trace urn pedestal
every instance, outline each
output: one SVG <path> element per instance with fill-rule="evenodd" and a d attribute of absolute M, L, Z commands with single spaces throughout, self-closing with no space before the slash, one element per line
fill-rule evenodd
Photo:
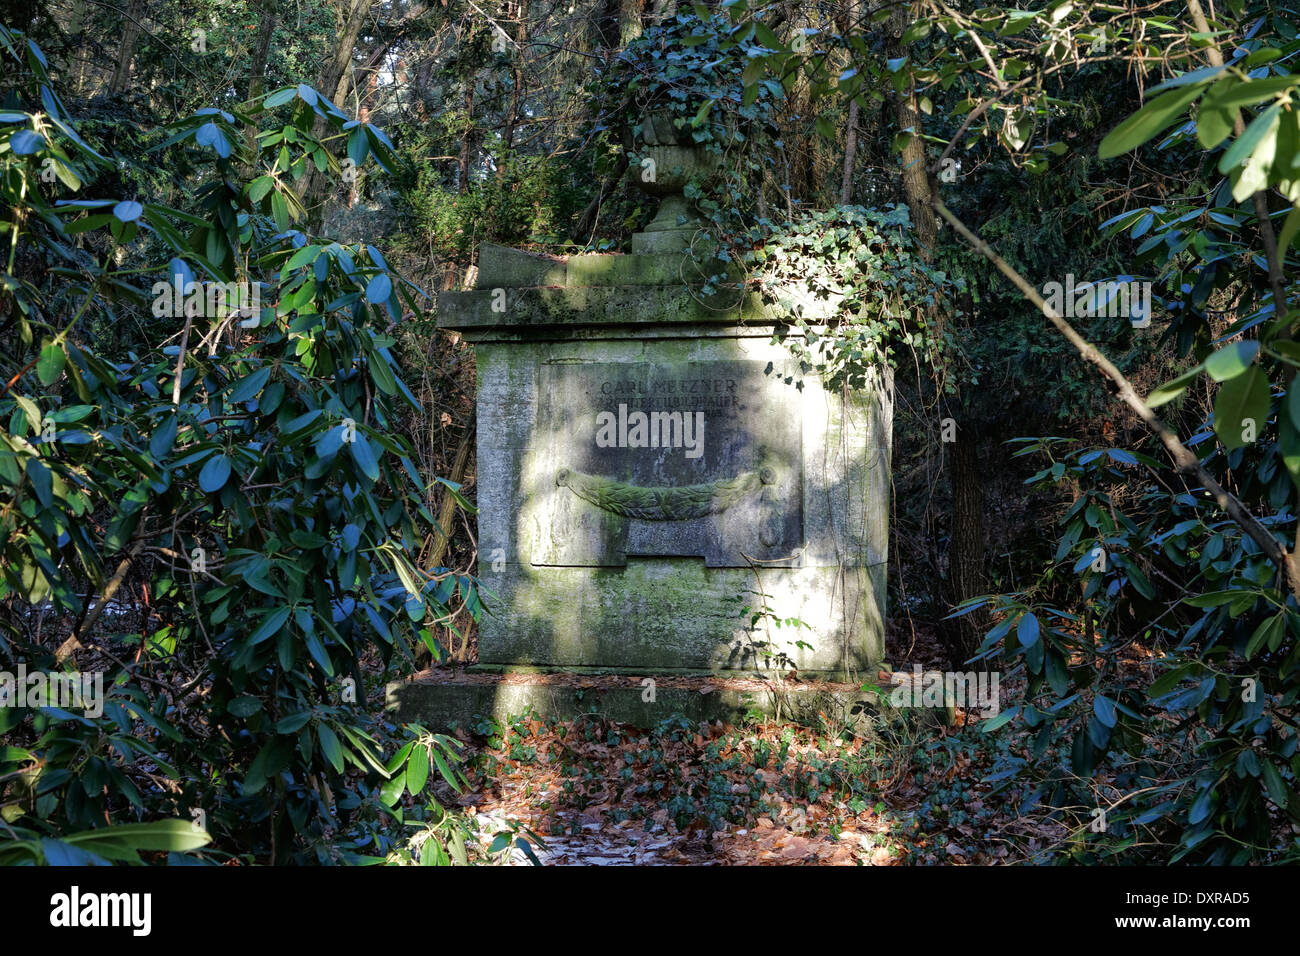
<path fill-rule="evenodd" d="M 474 346 L 477 365 L 477 487 L 479 567 L 489 610 L 479 625 L 479 668 L 522 667 L 636 674 L 747 673 L 796 665 L 801 673 L 851 680 L 867 674 L 883 656 L 893 378 L 883 369 L 867 389 L 846 394 L 828 392 L 815 377 L 804 376 L 773 333 L 786 318 L 750 294 L 731 304 L 711 300 L 683 281 L 683 255 L 679 250 L 553 258 L 484 245 L 475 290 L 439 295 L 438 327 L 457 330 Z"/>

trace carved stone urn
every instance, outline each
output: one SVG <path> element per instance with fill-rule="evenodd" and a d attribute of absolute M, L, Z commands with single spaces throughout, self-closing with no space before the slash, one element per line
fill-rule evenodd
<path fill-rule="evenodd" d="M 665 252 L 685 248 L 702 223 L 682 191 L 691 180 L 706 181 L 716 173 L 719 165 L 718 157 L 690 140 L 689 135 L 675 128 L 670 110 L 647 110 L 643 117 L 640 137 L 632 148 L 639 162 L 629 168 L 630 181 L 641 191 L 660 200 L 657 214 L 642 232 L 640 241 L 634 239 L 634 252 Z"/>

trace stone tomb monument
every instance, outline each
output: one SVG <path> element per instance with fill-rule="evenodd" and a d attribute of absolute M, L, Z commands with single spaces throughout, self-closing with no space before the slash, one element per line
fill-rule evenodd
<path fill-rule="evenodd" d="M 630 255 L 575 255 L 562 260 L 489 245 L 481 248 L 476 288 L 438 296 L 439 328 L 458 331 L 474 348 L 477 364 L 477 482 L 479 567 L 490 611 L 479 624 L 479 669 L 533 668 L 637 674 L 752 672 L 794 663 L 802 674 L 853 680 L 883 658 L 892 396 L 887 372 L 869 390 L 848 395 L 827 393 L 815 378 L 801 377 L 787 349 L 772 338 L 781 316 L 751 295 L 733 305 L 707 299 L 682 277 L 694 272 L 682 253 L 683 237 L 668 230 L 637 235 Z"/>

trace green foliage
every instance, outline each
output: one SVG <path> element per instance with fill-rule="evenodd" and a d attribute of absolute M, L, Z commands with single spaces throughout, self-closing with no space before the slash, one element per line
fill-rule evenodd
<path fill-rule="evenodd" d="M 488 241 L 511 246 L 556 245 L 564 232 L 574 204 L 573 190 L 565 182 L 564 167 L 543 158 L 514 154 L 497 158 L 503 165 L 501 175 L 472 180 L 464 190 L 447 183 L 437 170 L 426 165 L 411 169 L 398 178 L 401 201 L 410 209 L 409 227 L 399 239 L 399 243 L 414 252 L 454 261 L 468 261 L 478 242 Z M 416 144 L 428 142 L 415 136 Z"/>
<path fill-rule="evenodd" d="M 1094 832 L 1085 816 L 1074 837 L 1076 859 L 1167 859 L 1224 863 L 1293 859 L 1299 762 L 1296 757 L 1297 640 L 1295 583 L 1200 489 L 1179 482 L 1159 460 L 1123 448 L 1103 447 L 1060 459 L 1054 440 L 1043 439 L 1023 449 L 1053 456 L 1031 484 L 1045 491 L 1060 484 L 1075 492 L 1055 556 L 1029 587 L 999 597 L 982 656 L 1004 660 L 1028 679 L 1025 700 L 988 723 L 990 733 L 1013 723 L 1031 733 L 1030 753 L 1007 757 L 1002 779 L 1031 778 L 1040 783 L 1019 810 L 1040 806 L 1056 818 L 1079 806 L 1105 812 L 1105 824 Z M 1190 441 L 1208 467 L 1288 551 L 1295 534 L 1295 486 L 1287 468 L 1300 461 L 1300 435 L 1291 408 L 1297 354 L 1291 341 L 1296 317 L 1281 301 L 1293 289 L 1288 255 L 1300 216 L 1292 211 L 1279 236 L 1280 256 L 1269 263 L 1254 200 L 1280 194 L 1296 205 L 1295 84 L 1289 64 L 1297 34 L 1286 13 L 1228 5 L 1212 36 L 1156 11 L 1138 16 L 1092 5 L 1051 4 L 1039 10 L 952 11 L 914 23 L 899 38 L 900 55 L 885 59 L 865 31 L 815 37 L 811 51 L 790 40 L 771 43 L 757 55 L 767 64 L 747 81 L 803 69 L 816 89 L 871 97 L 915 93 L 927 139 L 962 160 L 983 139 L 995 140 L 1009 161 L 1031 173 L 1085 164 L 1050 136 L 1072 109 L 1092 98 L 1077 85 L 1106 72 L 1106 59 L 1146 59 L 1158 34 L 1161 57 L 1178 72 L 1101 142 L 1101 160 L 1141 147 L 1166 201 L 1113 216 L 1101 229 L 1136 246 L 1127 271 L 1149 268 L 1170 318 L 1165 340 L 1202 363 L 1153 394 L 1153 404 L 1170 404 L 1206 374 L 1218 386 L 1211 432 L 1190 407 L 1169 406 L 1198 432 Z M 1032 249 L 1045 235 L 1070 246 L 1075 241 L 1062 217 L 1038 230 L 1022 205 L 1003 215 L 1012 249 Z M 992 205 L 1007 206 L 1008 179 L 989 189 L 954 178 L 945 202 L 986 218 Z M 992 351 L 962 347 L 961 357 L 986 386 L 984 355 L 1005 362 L 1012 336 L 989 337 Z M 730 6 L 737 36 L 756 26 L 764 13 L 742 1 Z M 1222 35 L 1227 67 L 1203 67 L 1203 50 Z M 1125 655 L 1136 647 L 1156 654 L 1154 676 Z M 832 52 L 851 53 L 854 67 L 833 78 Z M 933 106 L 959 92 L 964 98 L 946 111 Z M 1126 366 L 1137 352 L 1116 336 Z M 967 614 L 987 604 L 979 598 L 962 607 Z M 1231 135 L 1240 111 L 1245 132 Z M 910 140 L 900 129 L 896 149 Z"/>
<path fill-rule="evenodd" d="M 745 54 L 751 43 L 735 42 L 729 16 L 719 13 L 703 18 L 694 10 L 685 10 L 650 26 L 621 50 L 600 78 L 597 96 L 601 124 L 625 130 L 633 143 L 641 141 L 650 114 L 666 114 L 687 142 L 702 144 L 719 154 L 742 145 L 753 132 L 770 118 L 772 105 L 785 96 L 781 84 L 771 81 L 745 86 L 750 58 Z"/>
<path fill-rule="evenodd" d="M 781 335 L 806 373 L 814 372 L 832 387 L 862 388 L 882 365 L 896 366 L 906 357 L 912 361 L 939 362 L 942 344 L 934 334 L 932 316 L 940 308 L 952 315 L 951 298 L 964 287 L 927 263 L 917 249 L 907 206 L 892 206 L 882 211 L 847 206 L 809 214 L 775 229 L 761 223 L 741 260 L 750 272 L 750 281 L 768 301 L 792 317 L 791 327 L 799 336 Z"/>
<path fill-rule="evenodd" d="M 106 865 L 110 862 L 141 863 L 141 852 L 164 853 L 182 853 L 203 847 L 211 841 L 209 835 L 191 821 L 176 819 L 152 822 L 106 826 L 66 836 L 62 839 L 40 836 L 33 831 L 20 828 L 11 833 L 12 840 L 0 847 L 0 865 L 66 865 L 79 866 Z"/>
<path fill-rule="evenodd" d="M 11 228 L 1 310 L 7 330 L 0 356 L 0 551 L 3 568 L 0 656 L 36 671 L 76 665 L 105 675 L 102 716 L 40 706 L 0 708 L 3 818 L 22 839 L 50 838 L 110 859 L 117 843 L 142 849 L 193 849 L 203 841 L 164 845 L 75 834 L 106 823 L 202 814 L 220 852 L 276 860 L 362 861 L 366 848 L 386 850 L 382 819 L 404 816 L 397 799 L 421 791 L 429 757 L 451 785 L 452 742 L 423 733 L 386 761 L 380 753 L 401 734 L 371 714 L 361 662 L 404 660 L 455 600 L 479 609 L 475 580 L 419 570 L 410 559 L 433 519 L 424 506 L 425 488 L 395 417 L 416 403 L 390 353 L 392 324 L 422 295 L 391 270 L 378 248 L 307 236 L 292 226 L 303 214 L 293 188 L 311 169 L 339 171 L 341 161 L 311 131 L 319 118 L 353 156 L 391 165 L 391 145 L 381 130 L 349 119 L 309 86 L 286 87 L 241 108 L 202 111 L 163 128 L 144 165 L 179 156 L 196 170 L 189 209 L 122 197 L 68 200 L 40 174 L 50 160 L 63 187 L 94 195 L 114 165 L 79 134 L 55 92 L 39 48 L 17 33 L 3 31 L 12 110 L 0 117 L 0 193 Z M 86 328 L 92 320 L 119 322 L 148 308 L 161 334 L 116 357 L 101 354 Z M 72 639 L 57 654 L 49 632 Z"/>
<path fill-rule="evenodd" d="M 737 242 L 754 221 L 751 206 L 763 204 L 762 187 L 764 172 L 773 169 L 784 147 L 773 124 L 774 111 L 786 93 L 779 82 L 748 83 L 753 70 L 749 53 L 755 40 L 737 43 L 729 16 L 723 12 L 703 17 L 700 10 L 684 10 L 651 26 L 616 55 L 609 67 L 598 74 L 592 119 L 585 136 L 596 145 L 596 168 L 602 172 L 613 168 L 616 154 L 636 168 L 646 146 L 672 142 L 699 147 L 705 159 L 683 193 L 706 217 L 715 242 Z"/>
<path fill-rule="evenodd" d="M 986 725 L 990 732 L 1013 721 L 1033 735 L 1029 759 L 1008 758 L 1004 775 L 1038 780 L 1033 800 L 1059 815 L 1078 805 L 1104 815 L 1100 828 L 1085 818 L 1076 830 L 1072 858 L 1236 863 L 1293 860 L 1300 848 L 1291 831 L 1300 818 L 1295 705 L 1300 692 L 1300 617 L 1293 580 L 1203 489 L 1174 480 L 1160 460 L 1117 447 L 1068 450 L 1064 439 L 1024 439 L 1019 455 L 1046 455 L 1048 465 L 1029 481 L 1040 489 L 1064 485 L 1074 494 L 1054 557 L 1029 588 L 993 600 L 999 620 L 984 640 L 983 653 L 1021 666 L 1029 684 L 1024 701 Z M 1099 146 L 1103 159 L 1142 147 L 1166 167 L 1191 170 L 1188 190 L 1164 203 L 1126 210 L 1103 223 L 1102 230 L 1137 242 L 1134 258 L 1157 275 L 1169 321 L 1164 337 L 1180 356 L 1192 351 L 1196 364 L 1148 395 L 1148 405 L 1196 432 L 1188 441 L 1208 469 L 1288 552 L 1295 528 L 1297 430 L 1292 415 L 1295 312 L 1280 306 L 1294 291 L 1285 225 L 1274 263 L 1265 258 L 1254 198 L 1262 189 L 1274 190 L 1294 202 L 1289 133 L 1294 82 L 1285 61 L 1255 24 L 1224 67 L 1193 67 L 1153 89 L 1148 103 L 1114 128 Z M 1183 395 L 1201 383 L 1215 393 L 1209 422 Z M 1234 140 L 1229 134 L 1239 109 L 1257 110 Z M 1152 654 L 1153 672 L 1145 673 L 1138 649 Z M 1277 32 L 1294 37 L 1295 30 L 1277 21 Z"/>
<path fill-rule="evenodd" d="M 1082 448 L 1067 439 L 1020 439 L 1018 455 L 1045 456 L 1048 465 L 1030 480 L 1037 485 L 1076 487 L 1080 493 L 1062 519 L 1062 535 L 1054 558 L 1030 590 L 999 596 L 991 602 L 1001 619 L 985 639 L 981 656 L 1000 657 L 1027 677 L 1026 698 L 984 725 L 990 733 L 1013 721 L 1031 734 L 1029 759 L 1010 754 L 1002 763 L 1005 784 L 1027 775 L 1038 781 L 1033 800 L 1053 809 L 1080 805 L 1105 811 L 1105 828 L 1093 833 L 1087 812 L 1078 828 L 1077 855 L 1081 860 L 1162 858 L 1223 864 L 1294 859 L 1300 845 L 1278 833 L 1300 819 L 1300 760 L 1292 712 L 1300 690 L 1300 617 L 1293 598 L 1276 588 L 1274 567 L 1256 544 L 1202 495 L 1171 492 L 1156 482 L 1144 483 L 1139 498 L 1125 493 L 1139 468 L 1158 476 L 1162 464 L 1145 454 L 1114 448 Z M 1273 446 L 1237 450 L 1223 464 L 1250 481 L 1243 491 L 1251 500 L 1286 499 L 1291 487 Z M 1136 647 L 1152 650 L 1153 674 L 1126 664 L 1126 651 Z M 1058 764 L 1043 758 L 1058 750 L 1069 757 Z M 1081 590 L 1082 608 L 1072 609 Z"/>

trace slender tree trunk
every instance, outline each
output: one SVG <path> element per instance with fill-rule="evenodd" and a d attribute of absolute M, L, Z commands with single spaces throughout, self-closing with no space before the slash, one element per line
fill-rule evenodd
<path fill-rule="evenodd" d="M 952 497 L 952 535 L 949 557 L 950 588 L 954 605 L 986 591 L 984 570 L 986 548 L 983 512 L 985 506 L 975 429 L 959 427 L 956 442 L 951 444 L 950 469 Z M 985 619 L 977 612 L 963 616 L 950 623 L 955 625 L 947 643 L 953 666 L 958 668 L 975 653 L 982 641 Z"/>
<path fill-rule="evenodd" d="M 130 66 L 134 53 L 134 48 L 139 32 L 138 22 L 142 17 L 144 10 L 143 0 L 131 0 L 124 20 L 122 39 L 118 49 L 117 61 L 109 83 L 108 91 L 113 97 L 124 92 L 130 77 Z"/>
<path fill-rule="evenodd" d="M 458 164 L 458 194 L 464 194 L 468 191 L 475 130 L 473 121 L 474 109 L 474 89 L 472 78 L 467 78 L 464 97 L 465 111 L 464 128 L 462 132 Z"/>
<path fill-rule="evenodd" d="M 474 151 L 474 141 L 476 130 L 473 121 L 475 100 L 472 77 L 467 77 L 464 98 L 465 122 L 462 134 L 458 162 L 458 175 L 457 190 L 459 195 L 465 195 L 469 190 L 470 176 Z M 442 289 L 446 291 L 455 288 L 462 268 L 462 264 L 450 259 L 445 265 Z"/>
<path fill-rule="evenodd" d="M 947 600 L 954 605 L 984 592 L 985 535 L 983 522 L 984 500 L 979 464 L 978 429 L 958 390 L 941 405 L 942 418 L 952 417 L 958 426 L 948 463 L 952 502 L 951 531 L 948 563 Z M 923 258 L 930 260 L 937 239 L 938 225 L 934 205 L 933 183 L 928 173 L 921 121 L 913 83 L 894 97 L 894 117 L 900 131 L 907 133 L 902 155 L 902 183 Z M 980 642 L 982 619 L 975 613 L 950 621 L 942 635 L 954 668 L 969 658 Z M 901 35 L 916 12 L 906 6 L 892 16 L 888 48 L 890 57 L 902 56 Z M 947 319 L 937 308 L 928 317 L 934 334 L 942 335 Z"/>
<path fill-rule="evenodd" d="M 336 106 L 342 107 L 347 83 L 348 69 L 351 64 L 356 44 L 374 0 L 343 0 L 341 10 L 342 27 L 334 55 L 324 63 L 318 77 L 317 90 L 331 96 Z"/>
<path fill-rule="evenodd" d="M 84 55 L 85 42 L 84 31 L 89 12 L 86 3 L 81 0 L 74 1 L 66 26 L 67 32 L 73 36 L 82 37 L 83 43 L 76 48 L 78 61 L 73 86 L 74 93 L 78 97 L 82 96 L 85 85 L 87 65 L 90 56 Z"/>
<path fill-rule="evenodd" d="M 343 108 L 349 80 L 349 71 L 355 47 L 374 0 L 340 0 L 339 15 L 340 30 L 339 39 L 333 55 L 325 61 L 317 78 L 316 88 L 318 92 L 331 97 L 336 106 Z M 310 168 L 310 172 L 304 177 L 299 195 L 308 211 L 308 231 L 317 231 L 323 219 L 326 202 L 327 175 Z M 313 126 L 313 133 L 318 139 L 324 136 L 328 127 L 326 121 L 318 117 Z"/>
<path fill-rule="evenodd" d="M 641 36 L 643 29 L 643 17 L 646 5 L 646 0 L 621 0 L 619 7 L 619 37 L 621 45 L 625 46 L 633 40 Z"/>
<path fill-rule="evenodd" d="M 277 20 L 271 0 L 261 0 L 257 7 L 258 32 L 252 55 L 247 86 L 247 100 L 252 101 L 260 100 L 264 92 L 266 67 Z M 257 130 L 256 122 L 249 122 L 244 129 L 244 136 L 249 154 L 253 157 L 252 168 L 256 170 Z"/>
<path fill-rule="evenodd" d="M 895 97 L 895 119 L 900 131 L 908 133 L 902 153 L 902 176 L 903 186 L 919 242 L 927 258 L 937 239 L 937 220 L 931 205 L 932 185 L 927 169 L 924 142 L 921 136 L 921 115 L 916 106 L 915 88 L 910 82 L 908 87 Z M 900 49 L 894 40 L 895 52 Z M 897 51 L 890 55 L 899 55 Z"/>
<path fill-rule="evenodd" d="M 248 83 L 248 96 L 250 100 L 260 98 L 264 90 L 266 69 L 274 33 L 278 20 L 272 0 L 260 0 L 257 10 L 258 30 L 256 42 L 253 50 Z"/>
<path fill-rule="evenodd" d="M 839 198 L 840 205 L 849 205 L 853 200 L 853 178 L 855 169 L 860 111 L 859 99 L 855 96 L 850 100 L 848 110 L 844 161 Z M 850 36 L 854 28 L 853 19 L 857 12 L 858 2 L 850 2 L 835 19 L 835 25 L 841 35 Z"/>
<path fill-rule="evenodd" d="M 839 200 L 841 205 L 847 205 L 851 203 L 853 194 L 853 176 L 856 159 L 857 141 L 857 128 L 860 109 L 856 97 L 849 104 L 844 162 Z"/>
<path fill-rule="evenodd" d="M 624 153 L 618 160 L 615 166 L 606 176 L 596 193 L 579 216 L 572 231 L 572 237 L 575 242 L 584 243 L 589 239 L 595 227 L 601 206 L 607 196 L 615 190 L 627 172 L 628 162 Z"/>
<path fill-rule="evenodd" d="M 528 5 L 527 0 L 519 0 L 516 13 L 518 17 L 515 34 L 516 48 L 510 51 L 512 80 L 512 90 L 502 135 L 503 145 L 502 155 L 497 171 L 497 180 L 504 180 L 507 172 L 507 162 L 512 149 L 524 84 L 523 53 L 527 36 L 527 25 Z"/>

